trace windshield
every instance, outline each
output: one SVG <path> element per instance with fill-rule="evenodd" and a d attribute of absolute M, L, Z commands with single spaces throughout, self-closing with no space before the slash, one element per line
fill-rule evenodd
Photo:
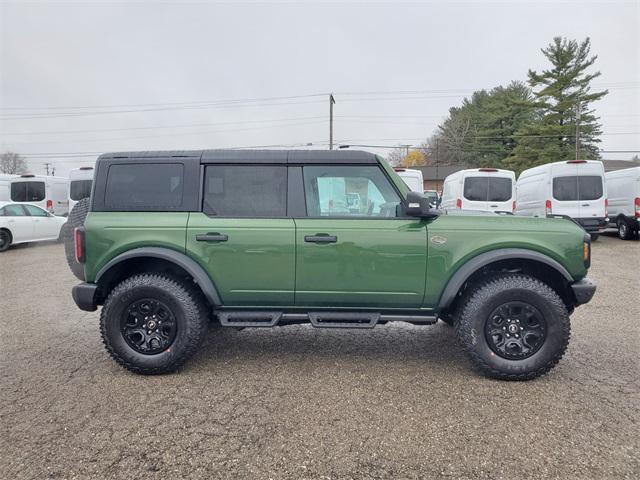
<path fill-rule="evenodd" d="M 400 192 L 403 198 L 406 198 L 407 195 L 411 190 L 406 184 L 403 180 L 394 170 L 388 163 L 386 160 L 379 156 L 376 156 L 381 165 L 396 187 Z"/>

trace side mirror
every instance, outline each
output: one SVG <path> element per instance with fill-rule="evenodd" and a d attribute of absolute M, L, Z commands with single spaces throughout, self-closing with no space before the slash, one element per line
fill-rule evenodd
<path fill-rule="evenodd" d="M 421 193 L 412 191 L 407 194 L 405 211 L 407 215 L 422 218 L 432 218 L 438 216 L 437 212 L 431 209 L 429 199 L 428 197 Z"/>

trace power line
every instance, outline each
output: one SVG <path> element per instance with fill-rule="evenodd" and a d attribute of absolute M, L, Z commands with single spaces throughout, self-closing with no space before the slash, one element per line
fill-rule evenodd
<path fill-rule="evenodd" d="M 315 94 L 295 95 L 291 96 L 259 97 L 222 100 L 195 101 L 177 102 L 152 103 L 132 104 L 128 104 L 81 106 L 55 106 L 33 107 L 22 106 L 16 107 L 0 107 L 0 110 L 55 110 L 60 109 L 64 110 L 85 109 L 127 108 L 134 107 L 167 106 L 185 106 L 201 104 L 219 104 L 244 103 L 296 99 L 314 97 L 321 97 L 327 95 L 324 93 L 313 93 Z"/>
<path fill-rule="evenodd" d="M 284 122 L 303 120 L 320 119 L 324 119 L 324 116 L 312 116 L 308 117 L 293 117 L 274 119 L 237 121 L 233 122 L 225 122 L 205 123 L 181 125 L 159 126 L 139 127 L 117 128 L 82 130 L 47 131 L 3 133 L 3 135 L 38 135 L 61 134 L 96 133 L 103 132 L 114 132 L 121 131 L 142 130 L 161 129 L 182 128 L 203 127 L 210 126 L 229 125 L 251 123 L 261 123 Z"/>
<path fill-rule="evenodd" d="M 242 104 L 208 105 L 181 106 L 154 108 L 104 111 L 82 112 L 71 112 L 56 114 L 11 115 L 5 115 L 0 118 L 3 121 L 14 120 L 37 119 L 63 118 L 68 117 L 81 117 L 101 115 L 106 115 L 135 113 L 164 111 L 183 110 L 203 110 L 218 109 L 263 107 L 268 106 L 297 105 L 323 102 L 320 100 L 312 100 L 310 101 L 300 101 L 286 102 L 264 103 Z"/>

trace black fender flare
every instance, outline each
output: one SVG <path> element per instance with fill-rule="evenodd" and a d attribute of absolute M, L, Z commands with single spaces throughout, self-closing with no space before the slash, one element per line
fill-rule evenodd
<path fill-rule="evenodd" d="M 566 279 L 568 283 L 573 283 L 574 280 L 567 270 L 558 262 L 552 258 L 542 253 L 531 250 L 515 248 L 509 248 L 505 249 L 493 250 L 478 255 L 472 258 L 459 268 L 449 280 L 440 298 L 437 310 L 441 311 L 449 307 L 454 300 L 460 289 L 472 274 L 481 268 L 494 262 L 509 259 L 523 259 L 535 261 L 545 264 L 558 272 Z"/>
<path fill-rule="evenodd" d="M 170 262 L 184 269 L 194 280 L 200 288 L 208 302 L 212 305 L 217 306 L 222 304 L 221 300 L 216 287 L 213 281 L 204 269 L 196 262 L 186 255 L 175 250 L 159 247 L 142 247 L 130 250 L 115 257 L 100 269 L 95 278 L 95 283 L 99 284 L 101 280 L 109 270 L 123 262 L 135 258 L 142 258 L 146 257 L 162 259 Z"/>

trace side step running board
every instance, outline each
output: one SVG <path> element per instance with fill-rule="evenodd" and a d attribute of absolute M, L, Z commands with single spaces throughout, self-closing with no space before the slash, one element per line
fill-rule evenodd
<path fill-rule="evenodd" d="M 227 327 L 271 327 L 276 326 L 282 316 L 282 312 L 258 311 L 230 311 L 228 312 L 222 311 L 217 313 L 217 315 L 221 325 Z"/>
<path fill-rule="evenodd" d="M 309 312 L 308 316 L 312 325 L 317 328 L 374 328 L 380 317 L 379 313 L 344 312 L 343 312 Z"/>
<path fill-rule="evenodd" d="M 384 324 L 388 322 L 401 321 L 417 325 L 428 325 L 437 323 L 437 317 L 432 315 L 381 314 L 377 312 L 329 311 L 320 311 L 304 313 L 284 313 L 280 311 L 246 311 L 242 310 L 228 311 L 216 311 L 221 326 L 241 328 L 248 327 L 273 327 L 277 325 L 289 325 L 310 322 L 314 328 L 351 328 L 370 329 L 379 324 Z"/>

